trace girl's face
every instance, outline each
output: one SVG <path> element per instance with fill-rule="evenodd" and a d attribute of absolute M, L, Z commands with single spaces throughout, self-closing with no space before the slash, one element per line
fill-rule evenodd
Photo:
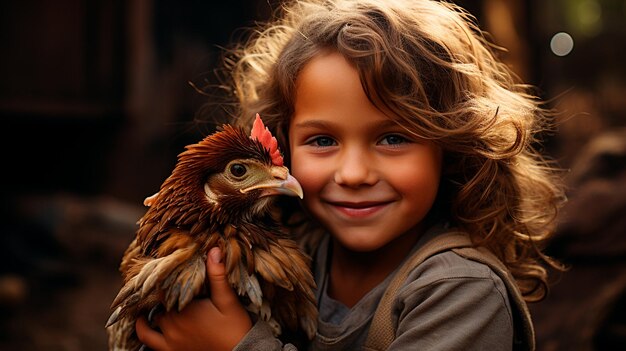
<path fill-rule="evenodd" d="M 289 129 L 289 138 L 291 154 L 291 172 L 298 179 L 304 190 L 304 204 L 310 213 L 320 221 L 343 246 L 354 251 L 373 251 L 410 232 L 423 220 L 436 198 L 441 173 L 442 153 L 440 148 L 431 143 L 413 137 L 392 121 L 369 101 L 363 89 L 356 69 L 339 54 L 333 52 L 317 56 L 304 66 L 297 80 L 295 110 Z"/>

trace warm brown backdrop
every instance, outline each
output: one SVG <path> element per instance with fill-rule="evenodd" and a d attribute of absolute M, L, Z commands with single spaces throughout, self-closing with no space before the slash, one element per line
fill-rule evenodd
<path fill-rule="evenodd" d="M 238 29 L 266 19 L 279 2 L 275 0 L 186 1 L 162 0 L 24 0 L 0 2 L 0 142 L 3 186 L 0 195 L 0 215 L 5 224 L 0 232 L 0 350 L 106 350 L 104 323 L 108 316 L 108 305 L 120 285 L 116 269 L 123 249 L 131 241 L 136 221 L 143 212 L 142 199 L 155 192 L 171 170 L 182 147 L 213 130 L 211 123 L 195 123 L 199 109 L 208 99 L 192 88 L 189 82 L 202 86 L 210 82 L 222 48 L 242 35 Z M 510 49 L 502 58 L 526 81 L 538 87 L 540 95 L 559 111 L 557 134 L 545 136 L 544 150 L 565 168 L 570 200 L 561 217 L 558 234 L 548 247 L 550 253 L 571 266 L 570 272 L 556 276 L 549 299 L 531 306 L 537 327 L 539 350 L 595 350 L 626 349 L 626 49 L 626 0 L 470 0 L 457 1 L 476 16 L 497 43 Z M 574 50 L 562 58 L 550 52 L 550 38 L 561 30 L 574 37 Z"/>

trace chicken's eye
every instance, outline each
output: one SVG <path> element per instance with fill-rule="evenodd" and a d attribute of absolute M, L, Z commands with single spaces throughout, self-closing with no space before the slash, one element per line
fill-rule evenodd
<path fill-rule="evenodd" d="M 230 165 L 230 172 L 233 176 L 237 177 L 241 177 L 246 174 L 247 170 L 245 166 L 241 164 L 237 163 Z"/>

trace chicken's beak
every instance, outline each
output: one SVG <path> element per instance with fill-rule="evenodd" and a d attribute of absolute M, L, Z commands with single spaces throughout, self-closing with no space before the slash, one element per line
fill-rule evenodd
<path fill-rule="evenodd" d="M 261 197 L 279 195 L 298 196 L 301 200 L 303 197 L 303 191 L 301 186 L 297 179 L 290 174 L 289 173 L 286 167 L 272 167 L 271 171 L 273 178 L 267 181 L 259 183 L 244 189 L 239 190 L 243 193 L 256 189 L 262 189 Z"/>
<path fill-rule="evenodd" d="M 297 196 L 301 199 L 303 198 L 303 191 L 301 186 L 299 182 L 292 175 L 288 174 L 287 179 L 285 180 L 275 182 L 275 185 L 271 184 L 266 184 L 269 186 L 263 188 L 262 196 L 280 195 Z"/>

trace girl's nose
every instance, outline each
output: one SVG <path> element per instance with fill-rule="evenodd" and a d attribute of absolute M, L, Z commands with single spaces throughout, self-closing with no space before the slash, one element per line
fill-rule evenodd
<path fill-rule="evenodd" d="M 374 171 L 371 157 L 368 157 L 367 153 L 361 150 L 347 150 L 340 159 L 335 171 L 334 182 L 340 185 L 350 187 L 358 187 L 364 185 L 374 185 L 377 179 L 376 172 Z"/>

